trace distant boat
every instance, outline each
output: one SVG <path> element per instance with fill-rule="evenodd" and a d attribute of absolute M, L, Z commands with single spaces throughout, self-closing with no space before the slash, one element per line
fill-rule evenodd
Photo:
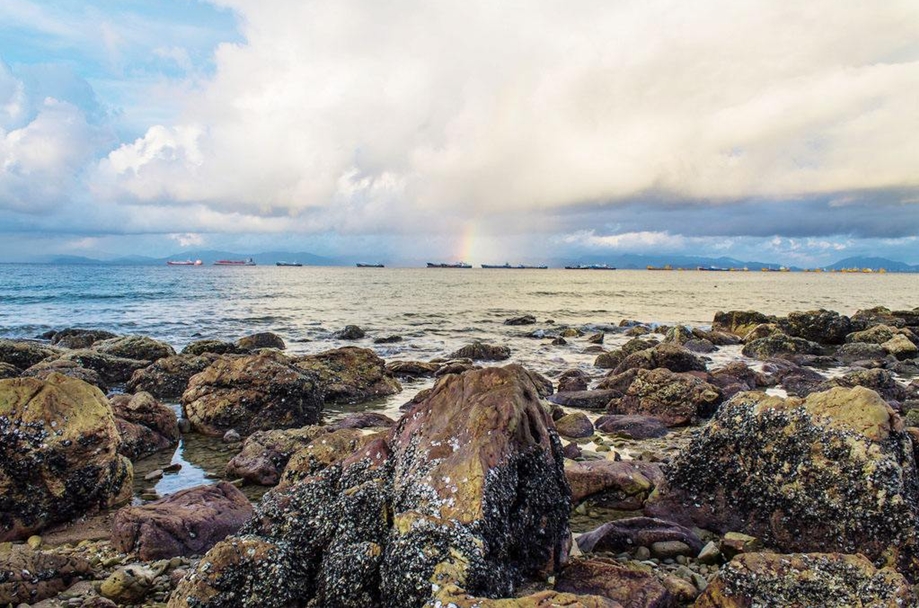
<path fill-rule="evenodd" d="M 176 261 L 170 260 L 166 262 L 167 265 L 172 266 L 200 266 L 204 263 L 200 259 L 193 261 L 192 260 Z"/>
<path fill-rule="evenodd" d="M 565 269 L 578 270 L 616 270 L 616 267 L 612 267 L 605 264 L 592 264 L 588 265 L 565 266 Z"/>
<path fill-rule="evenodd" d="M 698 266 L 697 269 L 699 271 L 712 271 L 725 272 L 730 270 L 729 268 L 712 266 L 705 267 L 703 266 Z"/>
<path fill-rule="evenodd" d="M 668 264 L 662 267 L 658 267 L 649 265 L 646 268 L 647 270 L 652 271 L 668 271 L 673 270 L 672 266 Z"/>
<path fill-rule="evenodd" d="M 276 261 L 276 266 L 281 267 L 302 267 L 303 265 L 304 264 L 298 262 L 294 262 L 278 261 L 277 263 Z"/>
<path fill-rule="evenodd" d="M 219 260 L 214 262 L 214 265 L 223 266 L 255 266 L 256 264 L 252 258 L 249 258 L 245 260 Z"/>
<path fill-rule="evenodd" d="M 358 263 L 357 262 L 356 267 L 361 268 L 385 268 L 384 264 L 380 263 L 375 264 L 365 263 Z"/>
<path fill-rule="evenodd" d="M 540 266 L 526 265 L 519 265 L 513 266 L 508 263 L 501 265 L 493 265 L 483 264 L 480 266 L 484 269 L 546 269 L 549 267 L 544 265 Z"/>
<path fill-rule="evenodd" d="M 427 268 L 444 268 L 465 269 L 469 269 L 473 267 L 469 264 L 464 262 L 458 262 L 454 264 L 440 263 L 435 263 L 427 262 Z"/>

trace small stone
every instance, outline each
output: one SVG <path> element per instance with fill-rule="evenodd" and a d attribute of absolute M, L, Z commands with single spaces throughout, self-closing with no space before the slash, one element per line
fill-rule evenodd
<path fill-rule="evenodd" d="M 241 441 L 241 437 L 239 433 L 235 429 L 231 429 L 225 432 L 222 439 L 224 443 L 236 443 Z"/>
<path fill-rule="evenodd" d="M 27 543 L 33 550 L 37 550 L 42 544 L 42 537 L 37 535 L 32 535 L 27 539 Z"/>
<path fill-rule="evenodd" d="M 699 593 L 697 587 L 692 583 L 677 576 L 671 575 L 667 575 L 661 581 L 665 588 L 682 604 L 687 604 L 695 600 Z"/>
<path fill-rule="evenodd" d="M 729 560 L 738 554 L 756 552 L 763 548 L 763 544 L 761 540 L 755 537 L 740 533 L 734 532 L 727 532 L 723 538 L 721 546 L 721 551 L 724 555 L 725 559 Z"/>
<path fill-rule="evenodd" d="M 163 468 L 164 473 L 170 473 L 177 472 L 182 469 L 182 463 L 173 463 Z"/>
<path fill-rule="evenodd" d="M 641 561 L 648 560 L 651 556 L 651 552 L 649 548 L 641 546 L 635 551 L 635 559 Z"/>
<path fill-rule="evenodd" d="M 689 545 L 680 541 L 660 541 L 652 543 L 650 548 L 653 556 L 663 559 L 673 558 L 679 555 L 691 555 L 693 552 Z"/>
<path fill-rule="evenodd" d="M 189 420 L 185 418 L 180 418 L 177 422 L 180 433 L 186 434 L 191 431 L 191 424 Z"/>
<path fill-rule="evenodd" d="M 709 565 L 719 563 L 721 560 L 721 552 L 716 543 L 709 541 L 701 550 L 697 558 L 699 562 Z"/>
<path fill-rule="evenodd" d="M 157 469 L 150 472 L 145 475 L 144 478 L 145 481 L 151 481 L 161 479 L 164 475 L 163 469 Z"/>

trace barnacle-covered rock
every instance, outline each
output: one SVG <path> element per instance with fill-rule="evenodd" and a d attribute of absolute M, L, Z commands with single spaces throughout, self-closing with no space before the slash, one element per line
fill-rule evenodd
<path fill-rule="evenodd" d="M 59 352 L 57 349 L 50 348 L 37 342 L 25 340 L 20 341 L 16 340 L 0 339 L 0 362 L 8 364 L 23 370 L 28 368 L 42 361 L 55 358 Z"/>
<path fill-rule="evenodd" d="M 909 390 L 897 381 L 895 377 L 889 371 L 882 369 L 875 369 L 865 370 L 861 369 L 852 371 L 840 376 L 826 381 L 815 387 L 815 392 L 825 391 L 835 387 L 851 388 L 857 386 L 868 388 L 876 392 L 884 399 L 888 401 L 903 401 L 909 397 Z"/>
<path fill-rule="evenodd" d="M 92 350 L 117 357 L 153 362 L 161 358 L 172 356 L 176 354 L 171 345 L 146 336 L 124 336 L 95 342 L 91 346 Z"/>
<path fill-rule="evenodd" d="M 493 345 L 476 341 L 471 344 L 462 347 L 448 356 L 452 359 L 461 359 L 466 358 L 474 360 L 479 360 L 496 361 L 508 359 L 511 352 L 509 347 L 501 345 Z"/>
<path fill-rule="evenodd" d="M 233 478 L 241 478 L 250 483 L 269 486 L 276 485 L 291 456 L 318 437 L 328 433 L 328 427 L 314 425 L 296 429 L 281 429 L 255 432 L 246 439 L 242 449 L 235 457 L 228 462 L 226 469 L 227 475 Z"/>
<path fill-rule="evenodd" d="M 196 431 L 220 437 L 228 430 L 233 429 L 246 436 L 258 430 L 299 427 L 319 422 L 323 407 L 324 395 L 318 376 L 295 365 L 290 359 L 275 351 L 264 351 L 258 354 L 218 359 L 202 372 L 191 377 L 188 387 L 182 397 L 184 412 Z"/>
<path fill-rule="evenodd" d="M 742 338 L 754 328 L 758 325 L 770 323 L 774 319 L 756 311 L 734 311 L 722 312 L 720 311 L 715 313 L 712 326 L 712 330 L 729 332 L 739 336 Z"/>
<path fill-rule="evenodd" d="M 140 392 L 134 395 L 122 394 L 115 395 L 109 400 L 116 418 L 116 422 L 122 442 L 119 452 L 133 461 L 174 446 L 178 443 L 180 436 L 176 414 L 171 408 L 159 402 L 148 392 Z"/>
<path fill-rule="evenodd" d="M 718 531 L 741 531 L 764 539 L 766 544 L 787 552 L 833 551 L 862 554 L 878 562 L 896 563 L 908 577 L 919 573 L 917 546 L 919 486 L 912 442 L 896 413 L 873 390 L 859 387 L 836 388 L 800 399 L 771 397 L 761 393 L 741 393 L 720 407 L 716 416 L 666 469 L 667 484 L 659 488 L 646 507 L 647 513 Z"/>
<path fill-rule="evenodd" d="M 107 391 L 108 387 L 100 374 L 94 370 L 82 366 L 74 361 L 55 359 L 56 360 L 43 361 L 32 366 L 22 372 L 22 376 L 39 378 L 43 380 L 53 373 L 58 373 L 72 378 L 76 378 L 100 388 L 103 392 Z"/>
<path fill-rule="evenodd" d="M 767 359 L 779 357 L 790 357 L 798 355 L 814 355 L 822 352 L 819 344 L 803 338 L 790 336 L 783 333 L 776 333 L 746 343 L 742 350 L 743 356 L 759 359 Z"/>
<path fill-rule="evenodd" d="M 0 379 L 0 541 L 24 538 L 52 523 L 68 521 L 95 509 L 110 506 L 129 499 L 131 490 L 132 470 L 130 462 L 118 454 L 120 440 L 111 407 L 99 389 L 80 380 L 52 373 L 45 381 L 34 378 Z"/>
<path fill-rule="evenodd" d="M 784 332 L 790 336 L 801 338 L 822 344 L 843 344 L 846 340 L 846 336 L 854 330 L 849 318 L 836 312 L 821 309 L 816 311 L 792 312 L 785 317 L 778 319 L 778 325 Z"/>
<path fill-rule="evenodd" d="M 342 347 L 317 354 L 295 358 L 295 365 L 301 369 L 314 373 L 325 393 L 326 403 L 358 403 L 399 393 L 402 389 L 401 385 L 386 368 L 385 362 L 370 349 L 355 347 Z"/>
<path fill-rule="evenodd" d="M 214 361 L 214 357 L 190 355 L 176 355 L 168 357 L 161 358 L 145 368 L 135 371 L 125 387 L 128 392 L 145 391 L 160 399 L 179 398 L 187 387 L 189 379 L 196 374 L 202 372 Z"/>
<path fill-rule="evenodd" d="M 715 386 L 704 381 L 689 373 L 674 373 L 665 368 L 648 370 L 639 369 L 623 395 L 610 401 L 606 410 L 611 414 L 634 414 L 654 416 L 669 426 L 681 426 L 696 422 L 701 418 L 711 415 L 722 399 L 721 391 Z"/>
<path fill-rule="evenodd" d="M 290 485 L 316 474 L 335 463 L 345 459 L 364 445 L 378 437 L 372 434 L 365 434 L 358 429 L 344 428 L 320 435 L 291 455 L 279 478 L 279 485 L 283 487 Z"/>
<path fill-rule="evenodd" d="M 619 374 L 631 369 L 650 369 L 664 368 L 674 372 L 705 371 L 706 367 L 705 362 L 699 357 L 687 349 L 675 343 L 663 343 L 648 349 L 642 350 L 629 355 L 614 369 L 613 374 Z"/>
<path fill-rule="evenodd" d="M 13 545 L 6 551 L 0 552 L 0 605 L 17 605 L 38 602 L 66 590 L 71 584 L 80 578 L 89 578 L 93 575 L 91 564 L 85 559 L 75 555 L 63 555 L 42 551 L 34 551 L 27 545 Z"/>
<path fill-rule="evenodd" d="M 890 568 L 876 569 L 864 556 L 833 553 L 802 553 L 792 554 L 746 553 L 737 556 L 723 568 L 694 604 L 694 608 L 751 608 L 757 606 L 820 606 L 824 608 L 848 608 L 858 606 L 882 608 L 901 608 L 915 605 L 916 599 L 909 585 L 900 574 Z"/>
<path fill-rule="evenodd" d="M 239 537 L 220 542 L 181 583 L 171 599 L 169 606 L 289 606 L 293 605 L 410 607 L 423 605 L 447 587 L 463 590 L 461 596 L 506 597 L 524 577 L 558 569 L 568 548 L 570 495 L 564 475 L 561 445 L 528 372 L 514 365 L 446 376 L 437 383 L 428 398 L 414 406 L 385 436 L 372 441 L 353 455 L 293 485 L 268 493 Z"/>

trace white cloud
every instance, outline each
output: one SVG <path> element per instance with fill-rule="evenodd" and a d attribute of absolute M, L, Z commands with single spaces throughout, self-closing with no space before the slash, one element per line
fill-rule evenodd
<path fill-rule="evenodd" d="M 638 232 L 630 232 L 607 235 L 597 235 L 594 230 L 587 230 L 565 235 L 560 239 L 564 243 L 602 249 L 610 249 L 627 251 L 636 250 L 659 250 L 664 249 L 671 250 L 680 249 L 686 245 L 686 239 L 679 235 L 673 235 L 667 232 L 642 231 Z"/>
<path fill-rule="evenodd" d="M 195 247 L 203 245 L 205 241 L 204 237 L 202 235 L 193 233 L 183 233 L 181 234 L 169 234 L 169 238 L 177 243 L 182 247 Z"/>

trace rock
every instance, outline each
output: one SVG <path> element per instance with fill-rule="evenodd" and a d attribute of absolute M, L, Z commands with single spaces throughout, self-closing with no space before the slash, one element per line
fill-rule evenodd
<path fill-rule="evenodd" d="M 169 345 L 146 336 L 123 336 L 94 342 L 91 349 L 95 351 L 115 357 L 152 362 L 164 357 L 174 356 L 176 354 L 173 348 Z"/>
<path fill-rule="evenodd" d="M 563 448 L 563 454 L 566 459 L 576 459 L 582 457 L 582 452 L 580 448 L 577 444 L 572 442 L 567 444 Z"/>
<path fill-rule="evenodd" d="M 731 559 L 735 556 L 742 553 L 750 553 L 759 551 L 763 549 L 763 544 L 762 540 L 752 536 L 736 532 L 729 532 L 724 535 L 721 544 L 721 550 L 727 560 Z"/>
<path fill-rule="evenodd" d="M 821 352 L 820 344 L 797 337 L 793 337 L 783 334 L 774 334 L 767 337 L 757 339 L 747 343 L 742 350 L 743 356 L 759 359 L 767 359 L 779 357 L 788 357 L 796 355 L 815 355 Z"/>
<path fill-rule="evenodd" d="M 675 540 L 658 541 L 651 544 L 650 549 L 653 556 L 659 559 L 671 559 L 680 556 L 695 556 L 698 551 L 693 550 L 689 545 L 681 541 Z"/>
<path fill-rule="evenodd" d="M 197 356 L 204 355 L 209 353 L 218 355 L 233 354 L 238 354 L 244 351 L 232 343 L 218 340 L 208 339 L 191 342 L 182 350 L 182 355 L 192 355 Z"/>
<path fill-rule="evenodd" d="M 567 462 L 565 466 L 565 474 L 572 492 L 572 503 L 576 505 L 589 498 L 593 504 L 616 509 L 631 510 L 640 509 L 658 482 L 663 480 L 663 475 L 658 466 L 649 463 L 634 461 L 593 460 L 584 462 Z"/>
<path fill-rule="evenodd" d="M 236 349 L 249 352 L 264 348 L 286 350 L 286 345 L 281 337 L 274 333 L 270 332 L 261 332 L 242 337 L 235 342 Z"/>
<path fill-rule="evenodd" d="M 507 319 L 504 321 L 504 325 L 514 326 L 529 325 L 535 324 L 537 322 L 535 316 L 527 314 L 522 316 Z"/>
<path fill-rule="evenodd" d="M 396 422 L 389 417 L 379 412 L 361 412 L 351 414 L 326 426 L 326 430 L 333 431 L 343 429 L 385 428 L 393 426 Z"/>
<path fill-rule="evenodd" d="M 452 359 L 459 359 L 466 358 L 474 360 L 498 361 L 509 359 L 511 352 L 507 346 L 492 345 L 476 341 L 471 344 L 462 347 L 448 356 Z"/>
<path fill-rule="evenodd" d="M 915 358 L 919 353 L 919 348 L 905 336 L 899 334 L 880 345 L 888 353 L 900 360 Z"/>
<path fill-rule="evenodd" d="M 420 606 L 446 590 L 464 589 L 471 596 L 506 597 L 526 575 L 542 576 L 560 565 L 570 538 L 567 520 L 570 504 L 562 467 L 561 445 L 536 395 L 536 388 L 522 368 L 514 365 L 446 376 L 437 383 L 427 400 L 415 406 L 384 438 L 377 439 L 347 459 L 285 489 L 269 491 L 241 535 L 218 544 L 180 584 L 170 601 L 170 607 L 240 605 L 273 607 L 312 604 L 318 606 Z"/>
<path fill-rule="evenodd" d="M 312 440 L 328 432 L 327 427 L 315 426 L 309 426 L 297 429 L 258 431 L 247 438 L 240 453 L 230 460 L 226 468 L 227 477 L 241 478 L 250 483 L 268 486 L 276 485 L 279 481 L 282 472 L 293 454 L 309 444 Z"/>
<path fill-rule="evenodd" d="M 157 469 L 147 473 L 144 477 L 144 481 L 155 481 L 161 479 L 164 475 L 164 469 Z"/>
<path fill-rule="evenodd" d="M 0 379 L 14 378 L 18 377 L 22 374 L 22 370 L 8 363 L 0 362 Z"/>
<path fill-rule="evenodd" d="M 879 306 L 870 309 L 858 310 L 850 319 L 853 327 L 853 331 L 861 331 L 880 324 L 896 327 L 901 327 L 905 326 L 904 320 L 894 315 L 889 308 Z"/>
<path fill-rule="evenodd" d="M 317 423 L 321 415 L 325 396 L 316 374 L 306 371 L 279 353 L 271 351 L 217 360 L 202 372 L 192 377 L 182 399 L 184 414 L 196 431 L 219 437 L 232 428 L 245 435 L 261 430 L 298 427 Z"/>
<path fill-rule="evenodd" d="M 586 391 L 562 392 L 556 393 L 547 399 L 552 403 L 566 407 L 594 410 L 600 410 L 605 409 L 610 400 L 621 394 L 611 390 L 584 390 Z"/>
<path fill-rule="evenodd" d="M 692 339 L 683 344 L 684 348 L 693 353 L 705 354 L 714 352 L 718 349 L 711 341 L 707 340 Z"/>
<path fill-rule="evenodd" d="M 701 418 L 710 416 L 722 401 L 722 395 L 718 388 L 689 374 L 672 372 L 664 368 L 650 370 L 640 369 L 623 396 L 610 401 L 607 410 L 609 414 L 649 415 L 659 419 L 668 426 L 678 426 L 696 423 Z"/>
<path fill-rule="evenodd" d="M 551 344 L 557 346 L 567 345 L 567 341 L 562 337 L 556 337 L 551 340 Z"/>
<path fill-rule="evenodd" d="M 42 544 L 43 540 L 41 536 L 37 535 L 32 535 L 27 539 L 26 544 L 35 551 L 40 548 Z"/>
<path fill-rule="evenodd" d="M 879 345 L 891 339 L 901 331 L 900 328 L 884 324 L 879 324 L 860 331 L 855 331 L 847 335 L 845 339 L 845 343 L 865 343 Z"/>
<path fill-rule="evenodd" d="M 433 599 L 425 605 L 455 608 L 551 608 L 557 607 L 572 608 L 623 608 L 622 604 L 611 599 L 600 596 L 588 595 L 577 595 L 550 590 L 544 590 L 520 597 L 500 599 L 494 599 L 472 596 L 456 585 L 451 583 L 442 584 L 438 583 L 433 583 L 438 589 Z"/>
<path fill-rule="evenodd" d="M 139 564 L 135 564 L 125 567 L 119 567 L 106 579 L 102 583 L 99 588 L 101 595 L 122 605 L 140 603 L 152 589 L 156 576 L 156 572 L 150 568 Z"/>
<path fill-rule="evenodd" d="M 758 325 L 771 322 L 772 319 L 761 313 L 754 311 L 738 311 L 720 312 L 715 313 L 712 326 L 712 330 L 728 332 L 743 337 Z"/>
<path fill-rule="evenodd" d="M 365 331 L 358 326 L 354 325 L 346 325 L 345 328 L 334 333 L 332 337 L 343 340 L 356 340 L 364 338 L 366 334 Z"/>
<path fill-rule="evenodd" d="M 76 555 L 65 555 L 41 551 L 35 551 L 25 545 L 13 545 L 6 551 L 0 552 L 0 605 L 32 604 L 56 595 L 64 591 L 81 578 L 92 578 L 93 572 L 90 563 L 85 559 Z"/>
<path fill-rule="evenodd" d="M 110 401 L 122 441 L 118 452 L 133 461 L 178 444 L 180 436 L 176 414 L 171 408 L 160 403 L 148 392 L 140 392 L 132 396 L 124 394 L 114 395 Z"/>
<path fill-rule="evenodd" d="M 325 393 L 325 403 L 343 403 L 354 404 L 395 394 L 401 392 L 402 388 L 401 384 L 387 372 L 384 361 L 371 350 L 357 347 L 345 347 L 293 359 L 298 368 L 316 375 L 320 386 Z"/>
<path fill-rule="evenodd" d="M 720 564 L 722 560 L 722 555 L 720 550 L 714 541 L 708 541 L 697 556 L 698 561 L 704 564 L 713 565 Z"/>
<path fill-rule="evenodd" d="M 142 560 L 149 561 L 180 556 L 201 555 L 225 537 L 238 531 L 253 513 L 252 505 L 242 492 L 227 482 L 221 482 L 215 485 L 194 487 L 179 491 L 159 500 L 140 506 L 124 507 L 115 514 L 112 531 L 112 544 L 120 551 L 126 553 L 134 552 Z"/>
<path fill-rule="evenodd" d="M 692 332 L 695 337 L 700 340 L 704 340 L 709 342 L 716 346 L 724 346 L 740 344 L 742 341 L 741 337 L 729 332 L 714 330 L 709 331 L 698 328 L 693 328 Z"/>
<path fill-rule="evenodd" d="M 668 427 L 659 419 L 652 416 L 634 415 L 605 415 L 597 419 L 596 424 L 597 430 L 616 436 L 631 439 L 649 439 L 665 436 L 669 431 Z"/>
<path fill-rule="evenodd" d="M 372 339 L 374 344 L 388 344 L 401 342 L 403 340 L 402 336 L 396 335 L 391 335 L 387 336 L 383 336 Z"/>
<path fill-rule="evenodd" d="M 234 429 L 228 429 L 223 435 L 221 440 L 225 443 L 236 443 L 241 442 L 242 438 L 238 431 Z"/>
<path fill-rule="evenodd" d="M 21 375 L 27 377 L 33 377 L 44 380 L 52 373 L 58 373 L 69 377 L 78 379 L 97 387 L 104 392 L 108 390 L 105 382 L 100 374 L 94 370 L 86 368 L 73 361 L 57 359 L 58 360 L 43 361 L 34 365 L 23 371 Z"/>
<path fill-rule="evenodd" d="M 554 386 L 551 380 L 543 375 L 525 368 L 524 367 L 524 372 L 528 375 L 530 380 L 536 386 L 538 395 L 543 398 L 547 398 L 554 393 Z"/>
<path fill-rule="evenodd" d="M 615 369 L 628 356 L 641 351 L 652 348 L 658 344 L 657 340 L 634 338 L 624 344 L 619 350 L 613 351 L 599 355 L 594 363 L 595 366 L 606 369 Z"/>
<path fill-rule="evenodd" d="M 435 377 L 438 378 L 442 377 L 448 374 L 461 374 L 471 370 L 481 369 L 481 366 L 474 365 L 470 359 L 462 359 L 458 360 L 450 360 L 443 363 L 435 373 Z"/>
<path fill-rule="evenodd" d="M 638 547 L 650 547 L 656 543 L 671 541 L 678 541 L 689 547 L 692 553 L 697 554 L 702 548 L 702 542 L 693 531 L 674 522 L 648 517 L 633 517 L 609 522 L 593 530 L 578 537 L 577 544 L 583 553 L 600 552 L 614 552 L 631 551 Z"/>
<path fill-rule="evenodd" d="M 163 399 L 179 398 L 187 387 L 189 379 L 194 375 L 203 371 L 215 360 L 209 357 L 192 355 L 177 355 L 159 359 L 149 366 L 134 372 L 125 387 L 128 392 L 146 391 L 155 397 Z"/>
<path fill-rule="evenodd" d="M 787 317 L 778 319 L 778 325 L 787 335 L 800 338 L 821 344 L 843 344 L 846 340 L 846 336 L 853 331 L 852 323 L 849 318 L 836 312 L 821 309 L 816 311 L 798 312 L 789 313 Z"/>
<path fill-rule="evenodd" d="M 561 571 L 556 581 L 554 590 L 573 594 L 602 596 L 616 601 L 626 608 L 670 608 L 674 601 L 669 592 L 652 573 L 621 564 L 614 560 L 594 557 L 589 559 L 581 558 L 572 559 Z"/>
<path fill-rule="evenodd" d="M 696 438 L 672 460 L 667 470 L 667 481 L 647 503 L 644 512 L 719 532 L 737 531 L 764 539 L 767 545 L 781 551 L 824 551 L 859 552 L 872 559 L 889 559 L 898 564 L 902 573 L 919 572 L 916 546 L 919 484 L 911 440 L 894 412 L 874 391 L 858 387 L 850 389 L 836 388 L 801 399 L 769 397 L 761 393 L 741 393 L 720 407 L 717 414 Z"/>
<path fill-rule="evenodd" d="M 23 370 L 33 366 L 45 360 L 49 360 L 55 358 L 59 352 L 55 349 L 49 348 L 33 341 L 17 341 L 5 339 L 0 339 L 0 363 L 5 363 Z"/>
<path fill-rule="evenodd" d="M 710 375 L 710 382 L 721 389 L 726 398 L 743 390 L 753 390 L 760 387 L 768 386 L 769 382 L 765 375 L 750 368 L 746 363 L 739 361 L 732 361 L 722 367 L 712 371 Z"/>
<path fill-rule="evenodd" d="M 334 464 L 343 460 L 377 437 L 373 435 L 366 435 L 357 429 L 340 429 L 319 436 L 302 448 L 292 454 L 279 479 L 279 486 L 284 487 L 292 485 L 302 480 L 317 474 Z"/>
<path fill-rule="evenodd" d="M 120 441 L 111 407 L 99 389 L 79 380 L 52 373 L 46 381 L 30 378 L 0 380 L 0 541 L 26 538 L 51 523 L 69 521 L 95 509 L 114 505 L 131 497 L 132 464 L 117 453 Z"/>
<path fill-rule="evenodd" d="M 850 342 L 839 346 L 833 356 L 842 363 L 850 363 L 858 361 L 879 360 L 887 356 L 887 352 L 881 345 L 877 344 L 858 342 Z"/>
<path fill-rule="evenodd" d="M 769 384 L 775 385 L 780 384 L 792 395 L 806 396 L 827 379 L 824 376 L 810 368 L 806 368 L 784 359 L 770 359 L 763 364 L 763 371 Z"/>
<path fill-rule="evenodd" d="M 587 342 L 592 344 L 601 345 L 604 343 L 605 333 L 603 332 L 598 332 L 591 335 L 586 338 Z"/>
<path fill-rule="evenodd" d="M 571 369 L 562 373 L 558 381 L 558 392 L 569 392 L 586 391 L 590 381 L 589 375 L 584 371 L 577 369 Z"/>
<path fill-rule="evenodd" d="M 752 342 L 756 340 L 769 337 L 775 335 L 785 335 L 784 333 L 776 323 L 764 323 L 754 327 L 743 337 L 742 342 L 745 344 Z"/>
<path fill-rule="evenodd" d="M 570 327 L 560 328 L 559 337 L 566 338 L 574 338 L 581 337 L 584 333 L 579 329 Z"/>
<path fill-rule="evenodd" d="M 582 412 L 576 412 L 564 416 L 555 422 L 558 433 L 564 437 L 575 438 L 591 437 L 594 433 L 594 428 L 589 418 Z"/>
<path fill-rule="evenodd" d="M 415 361 L 393 361 L 386 364 L 386 370 L 390 375 L 398 377 L 433 377 L 440 367 L 440 364 Z"/>
<path fill-rule="evenodd" d="M 664 368 L 674 372 L 705 371 L 706 367 L 705 362 L 700 358 L 686 349 L 674 344 L 664 343 L 651 348 L 634 353 L 628 356 L 614 369 L 613 374 L 619 374 L 631 369 L 653 369 Z"/>
<path fill-rule="evenodd" d="M 682 346 L 691 340 L 697 339 L 696 337 L 690 329 L 684 326 L 676 326 L 669 329 L 665 334 L 664 343 L 670 343 Z"/>
<path fill-rule="evenodd" d="M 55 333 L 50 339 L 52 344 L 62 348 L 75 349 L 81 349 L 88 348 L 99 341 L 110 339 L 117 338 L 117 334 L 105 330 L 72 328 L 68 328 Z"/>
<path fill-rule="evenodd" d="M 894 608 L 915 605 L 916 599 L 904 577 L 889 568 L 877 569 L 861 555 L 846 555 L 837 553 L 783 554 L 750 553 L 739 556 L 722 568 L 718 575 L 694 604 L 694 608 L 746 608 L 752 606 L 819 606 L 827 608 L 847 608 L 855 606 L 865 606 Z"/>
<path fill-rule="evenodd" d="M 98 373 L 103 382 L 107 384 L 119 384 L 127 382 L 135 371 L 149 365 L 150 361 L 130 359 L 116 356 L 88 349 L 83 349 L 64 352 L 56 361 L 72 362 L 81 367 L 93 370 Z"/>
<path fill-rule="evenodd" d="M 887 401 L 905 401 L 909 396 L 909 392 L 889 371 L 881 369 L 872 369 L 870 370 L 855 370 L 840 377 L 833 378 L 822 383 L 814 389 L 818 392 L 828 390 L 835 387 L 851 388 L 857 386 L 868 388 L 876 392 Z"/>

